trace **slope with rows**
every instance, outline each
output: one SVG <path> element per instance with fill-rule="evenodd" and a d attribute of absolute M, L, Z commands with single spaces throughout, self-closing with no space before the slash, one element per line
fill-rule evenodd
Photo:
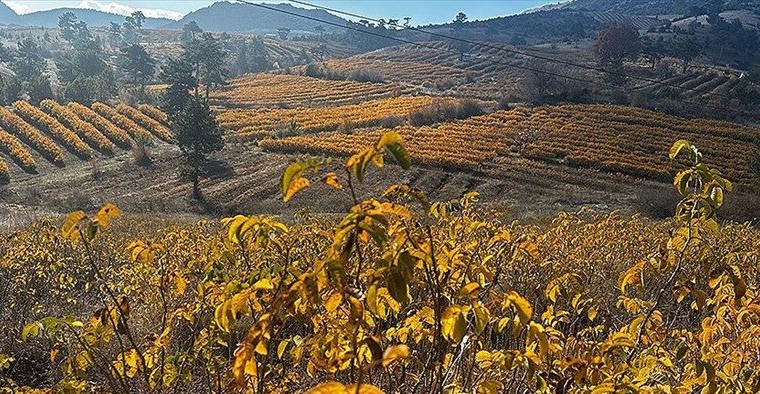
<path fill-rule="evenodd" d="M 417 128 L 402 126 L 396 129 L 406 140 L 413 157 L 420 164 L 448 170 L 459 169 L 484 173 L 505 174 L 500 168 L 539 168 L 545 172 L 562 172 L 566 167 L 583 168 L 611 173 L 620 173 L 642 178 L 657 180 L 668 180 L 675 169 L 668 159 L 668 151 L 673 141 L 680 139 L 698 140 L 706 156 L 742 187 L 749 188 L 753 186 L 753 178 L 746 159 L 752 154 L 752 140 L 760 136 L 760 129 L 724 122 L 697 119 L 691 120 L 664 115 L 656 112 L 629 107 L 608 105 L 563 105 L 538 107 L 534 109 L 519 108 L 432 127 Z M 259 143 L 264 149 L 279 152 L 304 152 L 322 154 L 350 155 L 375 140 L 382 131 L 375 128 L 349 134 L 334 132 L 264 140 Z"/>
<path fill-rule="evenodd" d="M 413 111 L 445 99 L 434 98 L 427 96 L 415 96 L 407 97 L 398 97 L 369 101 L 358 104 L 346 105 L 338 107 L 282 109 L 263 108 L 254 110 L 232 110 L 221 112 L 217 118 L 221 126 L 227 133 L 227 139 L 233 141 L 246 141 L 283 134 L 312 133 L 322 131 L 335 130 L 342 127 L 345 129 L 377 125 L 385 119 L 397 117 L 401 119 L 406 118 Z"/>
<path fill-rule="evenodd" d="M 37 174 L 42 170 L 52 170 L 56 167 L 61 168 L 77 161 L 86 161 L 100 157 L 109 157 L 116 153 L 117 148 L 130 149 L 134 142 L 134 138 L 140 139 L 140 143 L 154 144 L 154 137 L 166 141 L 170 141 L 171 133 L 164 123 L 167 116 L 153 106 L 141 106 L 139 110 L 121 103 L 115 108 L 103 103 L 95 103 L 92 108 L 73 102 L 65 105 L 49 100 L 43 100 L 38 107 L 24 101 L 15 102 L 12 108 L 0 107 L 0 179 L 6 183 L 23 174 Z M 7 162 L 15 163 L 15 167 L 8 167 Z"/>
<path fill-rule="evenodd" d="M 254 74 L 235 79 L 227 86 L 214 90 L 211 95 L 212 104 L 227 108 L 286 107 L 312 107 L 344 105 L 373 99 L 388 98 L 402 93 L 402 88 L 398 85 L 387 83 L 375 83 L 348 81 L 332 81 L 302 76 L 283 74 Z"/>

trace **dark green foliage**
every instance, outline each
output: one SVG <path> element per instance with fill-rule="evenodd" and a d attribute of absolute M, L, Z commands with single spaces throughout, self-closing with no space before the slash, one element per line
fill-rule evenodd
<path fill-rule="evenodd" d="M 257 38 L 250 40 L 242 40 L 233 45 L 233 49 L 236 51 L 235 64 L 235 71 L 237 75 L 266 71 L 272 68 L 272 63 L 269 59 L 263 41 Z"/>
<path fill-rule="evenodd" d="M 71 12 L 66 12 L 59 17 L 58 28 L 59 26 L 61 37 L 74 47 L 82 46 L 86 46 L 88 42 L 92 41 L 93 38 L 85 22 L 83 21 L 79 21 L 76 15 Z"/>
<path fill-rule="evenodd" d="M 119 60 L 120 65 L 123 70 L 129 77 L 132 84 L 140 85 L 143 90 L 145 85 L 152 78 L 156 70 L 156 64 L 154 60 L 140 44 L 126 44 L 121 48 L 121 52 Z"/>
<path fill-rule="evenodd" d="M 213 34 L 207 32 L 202 34 L 199 39 L 194 39 L 185 47 L 185 51 L 183 57 L 193 65 L 194 75 L 198 82 L 205 87 L 205 95 L 207 99 L 210 93 L 210 89 L 214 86 L 224 85 L 228 73 L 225 67 L 226 60 L 228 56 L 223 44 L 219 39 L 215 38 Z"/>
<path fill-rule="evenodd" d="M 163 94 L 163 102 L 162 109 L 172 118 L 178 116 L 192 96 L 189 92 L 196 89 L 198 85 L 198 81 L 193 75 L 193 66 L 185 57 L 177 60 L 170 59 L 166 66 L 162 68 L 161 80 L 165 83 L 169 85 Z"/>
<path fill-rule="evenodd" d="M 0 76 L 0 105 L 6 106 L 11 104 L 17 100 L 20 99 L 24 91 L 24 86 L 20 79 L 14 77 L 10 77 Z"/>
<path fill-rule="evenodd" d="M 45 61 L 42 54 L 42 51 L 38 44 L 31 38 L 27 38 L 18 43 L 18 50 L 16 55 L 10 63 L 10 67 L 19 78 L 23 80 L 28 80 L 34 77 L 41 75 L 45 69 Z"/>
<path fill-rule="evenodd" d="M 105 101 L 112 97 L 116 92 L 116 87 L 113 83 L 113 77 L 107 77 L 107 73 L 100 76 L 80 76 L 65 85 L 63 89 L 63 95 L 66 100 L 73 101 L 86 105 L 90 105 L 95 102 L 100 101 Z"/>
<path fill-rule="evenodd" d="M 27 81 L 27 89 L 29 97 L 30 102 L 35 105 L 39 105 L 40 102 L 45 99 L 54 98 L 52 90 L 50 81 L 47 76 L 43 75 L 39 75 Z"/>
<path fill-rule="evenodd" d="M 180 170 L 180 174 L 193 182 L 193 199 L 200 199 L 199 179 L 203 174 L 203 166 L 207 160 L 207 155 L 222 149 L 224 145 L 222 137 L 223 134 L 206 100 L 200 97 L 191 97 L 187 102 L 181 112 L 174 116 L 172 120 L 172 130 L 174 134 L 174 138 L 183 153 L 183 164 Z"/>

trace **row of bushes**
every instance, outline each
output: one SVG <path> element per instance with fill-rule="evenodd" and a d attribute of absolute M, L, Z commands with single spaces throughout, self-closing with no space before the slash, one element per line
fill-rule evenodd
<path fill-rule="evenodd" d="M 346 80 L 360 82 L 381 83 L 385 83 L 385 78 L 380 74 L 366 70 L 358 69 L 347 72 L 340 71 L 326 66 L 322 64 L 312 63 L 305 67 L 302 73 L 305 76 L 328 80 Z"/>

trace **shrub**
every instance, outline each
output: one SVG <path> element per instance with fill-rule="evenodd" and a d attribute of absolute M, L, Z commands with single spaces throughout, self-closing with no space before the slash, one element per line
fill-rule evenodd
<path fill-rule="evenodd" d="M 377 73 L 366 70 L 358 69 L 353 71 L 348 75 L 348 79 L 358 82 L 383 83 L 385 82 L 385 77 Z"/>
<path fill-rule="evenodd" d="M 134 163 L 139 166 L 144 167 L 148 167 L 152 166 L 153 160 L 148 152 L 147 145 L 149 142 L 142 138 L 136 138 L 132 146 L 131 151 Z"/>
<path fill-rule="evenodd" d="M 466 99 L 454 102 L 439 100 L 427 106 L 417 109 L 409 114 L 409 120 L 411 124 L 418 127 L 452 120 L 469 118 L 469 117 L 481 115 L 485 113 L 481 105 L 477 100 Z"/>
<path fill-rule="evenodd" d="M 435 81 L 434 80 L 434 85 L 437 90 L 442 91 L 447 91 L 451 89 L 455 86 L 457 85 L 457 81 L 455 79 L 451 78 L 442 78 L 444 79 L 439 79 Z"/>
<path fill-rule="evenodd" d="M 380 120 L 378 126 L 382 128 L 389 129 L 393 129 L 405 123 L 404 119 L 398 116 L 390 116 L 384 118 Z"/>
<path fill-rule="evenodd" d="M 315 63 L 311 63 L 306 66 L 303 71 L 303 75 L 314 78 L 330 80 L 345 80 L 347 79 L 345 74 L 339 71 L 323 65 Z"/>

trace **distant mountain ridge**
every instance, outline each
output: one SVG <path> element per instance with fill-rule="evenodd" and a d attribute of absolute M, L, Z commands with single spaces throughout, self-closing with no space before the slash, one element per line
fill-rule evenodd
<path fill-rule="evenodd" d="M 101 27 L 108 26 L 111 22 L 120 23 L 124 21 L 125 16 L 96 10 L 79 8 L 60 8 L 19 15 L 4 3 L 0 0 L 0 24 L 11 25 L 32 26 L 52 28 L 58 26 L 58 20 L 60 15 L 67 12 L 73 12 L 79 20 L 83 21 L 93 27 Z M 143 25 L 148 28 L 161 28 L 174 21 L 169 19 L 159 18 L 146 18 Z"/>
<path fill-rule="evenodd" d="M 287 12 L 294 15 L 244 4 L 221 1 L 190 13 L 178 21 L 161 18 L 145 18 L 144 27 L 151 28 L 180 29 L 189 22 L 196 22 L 203 30 L 219 32 L 254 33 L 274 33 L 281 28 L 287 28 L 294 32 L 304 31 L 315 32 L 318 25 L 328 31 L 334 31 L 338 27 L 301 17 L 304 16 L 343 26 L 348 21 L 323 10 L 299 8 L 288 4 L 267 4 L 268 7 Z M 50 28 L 57 27 L 59 16 L 66 12 L 73 12 L 81 20 L 93 27 L 107 27 L 113 22 L 123 23 L 125 16 L 96 10 L 79 8 L 60 8 L 21 15 L 18 14 L 0 0 L 0 24 L 9 25 L 44 27 Z"/>
<path fill-rule="evenodd" d="M 244 33 L 249 32 L 275 32 L 280 28 L 287 28 L 293 31 L 313 31 L 318 26 L 324 27 L 328 32 L 338 28 L 320 22 L 246 4 L 234 3 L 222 1 L 190 13 L 180 20 L 169 24 L 165 27 L 172 29 L 178 29 L 190 22 L 196 22 L 202 29 L 210 31 L 220 31 Z M 289 4 L 267 4 L 268 7 L 341 25 L 345 25 L 347 21 L 326 11 L 317 9 L 307 9 L 295 7 Z"/>

